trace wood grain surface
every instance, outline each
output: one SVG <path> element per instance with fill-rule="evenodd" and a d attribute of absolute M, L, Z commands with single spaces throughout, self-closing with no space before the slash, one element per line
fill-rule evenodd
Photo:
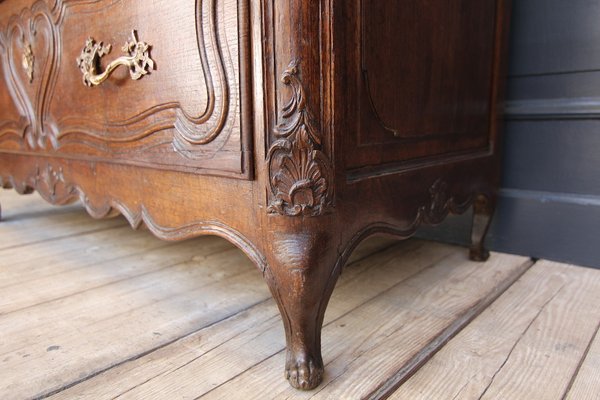
<path fill-rule="evenodd" d="M 510 0 L 461 0 L 459 8 L 438 0 L 425 4 L 413 1 L 403 8 L 391 0 L 381 0 L 376 3 L 329 0 L 256 1 L 216 0 L 141 3 L 133 0 L 25 0 L 0 3 L 0 160 L 0 186 L 22 193 L 37 191 L 48 202 L 58 205 L 80 200 L 90 214 L 98 219 L 123 214 L 134 228 L 145 226 L 157 237 L 173 241 L 204 235 L 222 236 L 242 250 L 261 273 L 282 315 L 286 339 L 285 374 L 293 388 L 314 389 L 324 379 L 321 332 L 328 303 L 344 265 L 357 245 L 369 236 L 381 233 L 407 239 L 422 225 L 438 225 L 450 214 L 462 214 L 474 205 L 474 225 L 470 258 L 484 262 L 489 255 L 483 244 L 493 212 L 499 180 L 499 146 Z M 14 293 L 5 306 L 13 311 L 27 306 L 27 300 Z M 167 266 L 157 266 L 146 284 L 154 288 Z M 400 20 L 401 32 L 378 20 Z M 174 261 L 170 268 L 182 273 L 186 261 Z M 231 283 L 234 288 L 242 277 L 229 270 Z M 396 132 L 381 132 L 382 117 Z M 76 276 L 64 291 L 85 283 Z M 130 354 L 125 340 L 119 350 L 126 359 Z M 45 302 L 49 295 L 41 290 L 36 301 Z M 236 304 L 222 306 L 234 312 Z M 391 61 L 380 60 L 385 53 Z"/>

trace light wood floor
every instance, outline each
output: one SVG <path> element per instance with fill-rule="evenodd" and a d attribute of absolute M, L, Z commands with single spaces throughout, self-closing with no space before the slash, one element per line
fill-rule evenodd
<path fill-rule="evenodd" d="M 76 205 L 54 209 L 35 196 L 19 196 L 8 190 L 0 194 L 4 219 L 0 224 L 0 400 L 49 397 L 53 399 L 336 399 L 389 398 L 396 399 L 600 399 L 600 271 L 497 253 L 485 264 L 469 262 L 463 248 L 416 240 L 399 242 L 381 239 L 368 240 L 354 254 L 336 288 L 327 313 L 323 333 L 324 358 L 327 371 L 322 386 L 305 394 L 290 389 L 283 378 L 284 334 L 278 311 L 259 272 L 241 252 L 220 238 L 206 237 L 180 243 L 166 243 L 153 238 L 148 232 L 131 230 L 122 218 L 94 221 Z"/>

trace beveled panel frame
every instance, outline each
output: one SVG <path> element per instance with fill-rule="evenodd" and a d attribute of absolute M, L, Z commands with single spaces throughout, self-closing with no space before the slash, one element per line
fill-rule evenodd
<path fill-rule="evenodd" d="M 486 132 L 459 132 L 455 134 L 445 132 L 441 134 L 434 132 L 425 132 L 419 135 L 399 134 L 381 119 L 374 104 L 369 84 L 369 76 L 364 64 L 364 10 L 368 3 L 363 0 L 355 0 L 351 5 L 357 21 L 355 26 L 357 49 L 356 61 L 349 69 L 355 78 L 352 99 L 356 104 L 356 112 L 351 118 L 350 131 L 345 139 L 344 147 L 358 149 L 344 158 L 348 182 L 376 177 L 443 163 L 490 157 L 494 152 L 497 137 L 496 132 L 498 109 L 497 94 L 500 83 L 499 78 L 501 74 L 498 59 L 504 56 L 500 48 L 505 30 L 506 2 L 502 0 L 495 0 L 495 26 L 492 40 L 495 43 L 490 77 L 489 104 L 489 116 Z M 365 138 L 365 129 L 373 129 L 373 127 L 388 138 L 383 141 L 373 142 Z M 454 146 L 447 144 L 454 140 L 461 143 Z M 440 149 L 440 151 L 431 151 L 431 149 Z"/>

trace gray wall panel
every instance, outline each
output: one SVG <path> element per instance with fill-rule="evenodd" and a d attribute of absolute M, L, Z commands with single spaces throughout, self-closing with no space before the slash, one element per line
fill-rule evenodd
<path fill-rule="evenodd" d="M 512 42 L 510 70 L 511 76 L 537 74 L 560 73 L 600 69 L 600 1 L 596 0 L 513 0 L 513 11 Z"/>
<path fill-rule="evenodd" d="M 540 120 L 538 121 L 507 121 L 505 133 L 503 187 L 540 191 L 592 195 L 600 196 L 600 163 L 600 120 Z"/>
<path fill-rule="evenodd" d="M 566 202 L 529 196 L 522 197 L 512 192 L 510 196 L 502 196 L 497 213 L 497 218 L 490 233 L 489 244 L 492 248 L 505 252 L 518 254 L 593 267 L 599 267 L 600 253 L 598 242 L 600 235 L 600 206 L 575 202 Z"/>

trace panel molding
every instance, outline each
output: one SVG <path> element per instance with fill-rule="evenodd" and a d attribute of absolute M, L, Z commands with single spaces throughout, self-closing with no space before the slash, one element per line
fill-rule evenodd
<path fill-rule="evenodd" d="M 61 41 L 60 32 L 53 16 L 53 12 L 45 1 L 38 1 L 32 7 L 23 9 L 20 14 L 11 16 L 6 26 L 1 28 L 0 43 L 0 60 L 3 66 L 4 79 L 11 97 L 20 115 L 19 121 L 9 121 L 14 125 L 20 126 L 18 130 L 0 130 L 0 141 L 6 139 L 22 141 L 21 146 L 26 144 L 33 149 L 37 148 L 45 149 L 49 142 L 54 149 L 58 146 L 54 124 L 48 110 L 53 89 L 57 76 Z M 21 58 L 25 54 L 28 49 L 32 54 L 31 76 L 22 69 Z"/>
<path fill-rule="evenodd" d="M 152 168 L 156 165 L 148 150 L 160 151 L 176 170 L 192 168 L 207 170 L 209 174 L 245 178 L 251 178 L 250 156 L 245 153 L 249 146 L 252 127 L 246 114 L 251 111 L 246 103 L 252 87 L 244 87 L 243 83 L 250 82 L 250 71 L 241 60 L 234 59 L 249 53 L 250 39 L 246 40 L 250 14 L 248 0 L 238 1 L 238 37 L 228 38 L 218 10 L 226 5 L 220 0 L 195 0 L 195 38 L 202 69 L 204 86 L 200 90 L 206 90 L 207 102 L 195 115 L 187 113 L 179 101 L 169 101 L 153 105 L 123 119 L 110 121 L 96 120 L 75 113 L 60 117 L 51 114 L 58 71 L 70 60 L 61 60 L 65 38 L 61 37 L 63 29 L 71 17 L 77 18 L 77 13 L 90 7 L 113 6 L 122 1 L 89 0 L 85 1 L 57 0 L 52 7 L 45 0 L 39 0 L 30 7 L 9 19 L 7 25 L 0 27 L 0 56 L 9 92 L 21 115 L 19 120 L 5 122 L 0 125 L 0 141 L 7 149 L 39 154 L 49 152 L 68 156 L 73 149 L 84 147 L 91 157 L 114 158 L 116 163 L 134 160 Z M 20 67 L 21 53 L 14 49 L 24 49 L 29 42 L 34 45 L 35 75 L 30 83 Z M 35 48 L 36 38 L 41 36 L 44 48 Z M 239 53 L 229 48 L 234 41 Z M 34 26 L 44 23 L 43 30 Z"/>

